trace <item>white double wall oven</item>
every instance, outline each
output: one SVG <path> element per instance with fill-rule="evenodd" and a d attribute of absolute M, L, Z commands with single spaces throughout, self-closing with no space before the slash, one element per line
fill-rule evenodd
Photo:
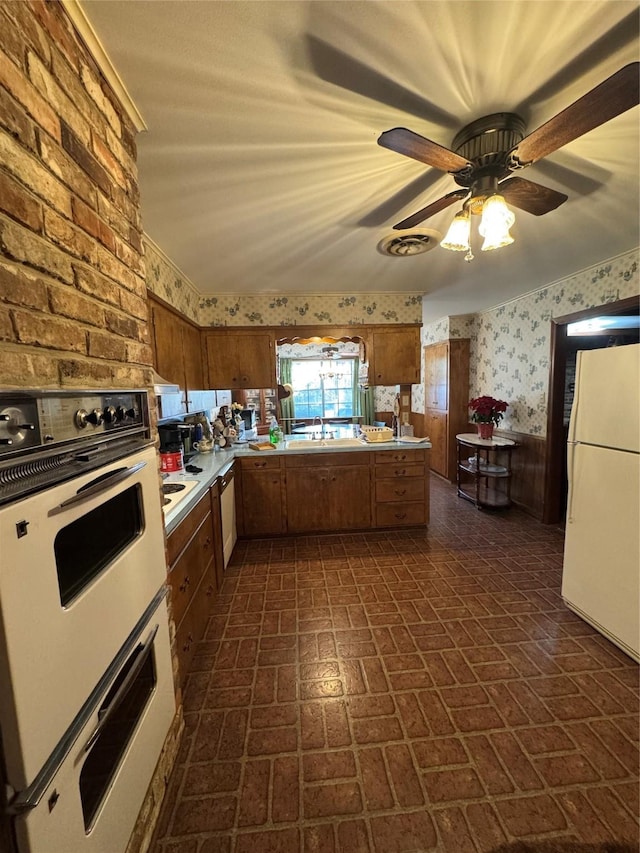
<path fill-rule="evenodd" d="M 175 703 L 165 587 L 166 570 L 156 451 L 149 438 L 146 393 L 140 392 L 34 393 L 25 401 L 0 391 L 0 439 L 9 439 L 0 461 L 0 680 L 11 688 L 0 692 L 0 731 L 7 797 L 5 811 L 16 853 L 124 853 L 175 712 Z"/>

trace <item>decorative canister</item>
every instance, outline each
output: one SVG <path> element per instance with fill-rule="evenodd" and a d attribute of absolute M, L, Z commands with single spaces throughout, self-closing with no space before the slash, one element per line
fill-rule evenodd
<path fill-rule="evenodd" d="M 175 449 L 171 448 L 164 449 L 160 452 L 161 466 L 161 471 L 164 473 L 170 473 L 180 471 L 182 470 L 184 466 L 183 451 L 181 447 Z"/>

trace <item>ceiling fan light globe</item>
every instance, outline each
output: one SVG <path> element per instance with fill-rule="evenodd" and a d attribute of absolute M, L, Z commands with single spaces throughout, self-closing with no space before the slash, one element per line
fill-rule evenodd
<path fill-rule="evenodd" d="M 506 205 L 503 197 L 499 195 L 493 195 L 486 200 L 483 206 L 482 218 L 478 229 L 480 234 L 485 240 L 480 250 L 487 251 L 506 246 L 515 241 L 508 231 L 515 221 L 515 216 Z"/>
<path fill-rule="evenodd" d="M 470 248 L 470 220 L 468 212 L 463 210 L 458 213 L 454 218 L 445 237 L 440 243 L 440 247 L 453 251 L 468 251 Z"/>

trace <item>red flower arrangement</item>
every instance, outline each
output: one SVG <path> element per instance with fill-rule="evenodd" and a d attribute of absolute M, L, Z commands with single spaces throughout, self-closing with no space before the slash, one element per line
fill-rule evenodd
<path fill-rule="evenodd" d="M 507 401 L 498 400 L 490 396 L 484 395 L 469 401 L 468 406 L 472 411 L 471 420 L 476 423 L 482 423 L 493 424 L 497 426 L 508 406 Z"/>

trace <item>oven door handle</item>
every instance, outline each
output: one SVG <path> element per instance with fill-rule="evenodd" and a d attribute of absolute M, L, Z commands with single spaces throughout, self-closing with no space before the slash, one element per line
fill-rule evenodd
<path fill-rule="evenodd" d="M 87 753 L 92 747 L 125 697 L 147 660 L 160 625 L 155 625 L 138 653 L 138 657 L 107 707 L 101 709 L 98 713 L 98 723 L 89 737 L 83 748 L 83 752 Z"/>
<path fill-rule="evenodd" d="M 144 460 L 128 468 L 120 468 L 106 474 L 102 475 L 79 489 L 75 495 L 49 511 L 49 516 L 62 512 L 71 506 L 76 505 L 110 488 L 114 485 L 126 479 L 145 467 L 147 463 Z"/>

